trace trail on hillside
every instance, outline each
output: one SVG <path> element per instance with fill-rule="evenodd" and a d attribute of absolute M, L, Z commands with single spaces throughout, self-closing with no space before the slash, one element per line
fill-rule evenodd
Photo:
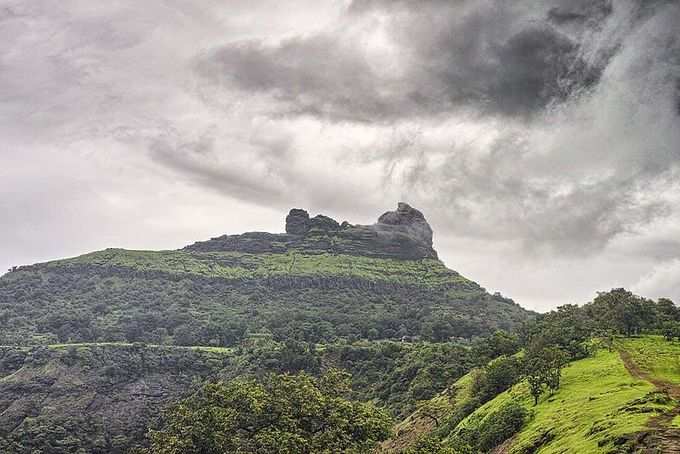
<path fill-rule="evenodd" d="M 629 352 L 619 347 L 619 354 L 626 368 L 630 375 L 638 379 L 646 381 L 654 385 L 658 391 L 666 394 L 672 398 L 675 402 L 674 408 L 662 414 L 652 417 L 647 424 L 649 431 L 649 435 L 642 440 L 646 446 L 648 446 L 659 449 L 659 453 L 670 454 L 680 454 L 680 428 L 671 427 L 672 422 L 676 416 L 680 416 L 680 386 L 664 380 L 662 380 L 643 370 L 636 364 Z M 646 450 L 643 452 L 655 452 Z"/>

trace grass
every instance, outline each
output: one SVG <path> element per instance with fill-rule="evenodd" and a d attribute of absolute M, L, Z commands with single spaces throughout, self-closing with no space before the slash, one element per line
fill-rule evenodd
<path fill-rule="evenodd" d="M 668 403 L 659 403 L 653 384 L 630 377 L 617 353 L 600 350 L 594 357 L 574 362 L 563 370 L 562 385 L 554 395 L 544 394 L 535 408 L 526 383 L 521 383 L 487 403 L 459 424 L 457 430 L 474 427 L 503 406 L 510 398 L 519 401 L 531 412 L 530 420 L 516 437 L 510 449 L 510 453 L 534 452 L 543 454 L 572 453 L 577 454 L 600 453 L 618 437 L 642 430 L 650 417 L 670 408 Z"/>
<path fill-rule="evenodd" d="M 433 259 L 411 260 L 383 259 L 359 256 L 326 254 L 303 254 L 298 252 L 253 254 L 233 252 L 215 253 L 201 253 L 181 251 L 137 251 L 118 249 L 108 249 L 69 259 L 46 263 L 48 268 L 55 268 L 84 265 L 124 267 L 142 271 L 158 271 L 176 274 L 187 274 L 230 279 L 263 278 L 281 276 L 318 276 L 358 278 L 371 281 L 381 281 L 437 287 L 447 285 L 465 289 L 473 292 L 482 290 L 476 284 L 457 273 L 446 268 L 442 262 Z"/>
<path fill-rule="evenodd" d="M 676 384 L 680 384 L 680 343 L 667 341 L 661 336 L 646 336 L 642 337 L 624 339 L 620 340 L 622 346 L 631 356 L 639 368 L 659 379 L 668 382 Z"/>
<path fill-rule="evenodd" d="M 680 428 L 680 415 L 674 417 L 671 423 L 671 427 L 678 428 Z"/>

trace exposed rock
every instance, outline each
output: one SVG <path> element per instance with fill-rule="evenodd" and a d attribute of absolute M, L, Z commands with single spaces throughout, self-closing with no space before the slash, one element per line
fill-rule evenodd
<path fill-rule="evenodd" d="M 380 216 L 377 223 L 396 225 L 407 225 L 416 222 L 426 222 L 423 214 L 418 210 L 403 202 L 399 202 L 396 211 L 389 211 Z"/>
<path fill-rule="evenodd" d="M 291 209 L 286 219 L 286 233 L 296 235 L 305 235 L 310 229 L 310 220 L 308 212 L 304 210 L 300 209 Z"/>
<path fill-rule="evenodd" d="M 399 202 L 397 210 L 384 213 L 378 220 L 378 224 L 390 225 L 403 227 L 405 232 L 411 236 L 422 241 L 431 247 L 433 232 L 430 226 L 422 213 L 418 210 L 403 202 Z"/>
<path fill-rule="evenodd" d="M 332 218 L 322 215 L 318 215 L 310 220 L 311 230 L 319 230 L 325 232 L 337 232 L 340 228 L 340 224 Z"/>
<path fill-rule="evenodd" d="M 288 251 L 303 251 L 307 253 L 329 253 L 409 260 L 417 260 L 425 258 L 437 258 L 437 253 L 432 247 L 432 230 L 422 212 L 405 203 L 399 203 L 396 211 L 385 212 L 374 225 L 352 225 L 345 221 L 341 224 L 328 216 L 318 215 L 310 219 L 308 212 L 300 209 L 292 209 L 286 218 L 286 234 L 277 234 L 258 232 L 252 232 L 239 235 L 227 235 L 204 242 L 199 242 L 184 249 L 192 251 L 205 252 L 233 251 L 251 253 L 284 253 Z"/>

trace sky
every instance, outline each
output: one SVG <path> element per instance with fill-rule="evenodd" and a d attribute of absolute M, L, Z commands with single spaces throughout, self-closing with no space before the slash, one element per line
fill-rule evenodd
<path fill-rule="evenodd" d="M 451 268 L 533 310 L 544 311 L 562 304 L 588 302 L 598 292 L 621 286 L 652 298 L 669 297 L 680 303 L 680 23 L 680 3 L 669 0 L 327 0 L 162 0 L 94 2 L 90 0 L 0 0 L 0 269 L 110 248 L 171 249 L 222 234 L 249 231 L 282 231 L 286 213 L 292 206 L 367 225 L 402 200 L 422 210 L 433 228 L 435 246 L 442 260 Z"/>

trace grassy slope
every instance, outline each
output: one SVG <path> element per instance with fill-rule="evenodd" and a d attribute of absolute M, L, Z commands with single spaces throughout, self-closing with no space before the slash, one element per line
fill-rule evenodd
<path fill-rule="evenodd" d="M 629 375 L 617 353 L 601 350 L 593 357 L 574 362 L 563 371 L 562 387 L 552 396 L 544 395 L 537 406 L 533 407 L 527 385 L 522 383 L 483 406 L 461 423 L 459 429 L 480 423 L 483 418 L 497 410 L 507 399 L 517 399 L 532 411 L 532 418 L 515 439 L 509 451 L 511 453 L 536 452 L 544 454 L 553 453 L 601 453 L 618 437 L 642 430 L 651 416 L 670 407 L 648 400 L 655 389 L 652 384 L 634 378 Z M 539 451 L 532 451 L 533 447 L 539 447 Z"/>
<path fill-rule="evenodd" d="M 458 431 L 477 426 L 511 399 L 521 402 L 530 412 L 530 419 L 505 452 L 512 453 L 608 453 L 617 439 L 646 429 L 652 418 L 673 408 L 658 392 L 652 383 L 632 377 L 617 352 L 609 352 L 602 349 L 593 357 L 574 362 L 563 370 L 562 386 L 554 395 L 544 394 L 535 408 L 526 383 L 521 383 L 481 407 L 455 427 L 444 440 L 444 444 Z M 680 343 L 669 343 L 659 336 L 646 337 L 622 340 L 621 344 L 643 371 L 658 379 L 680 385 Z M 420 436 L 430 433 L 434 430 L 434 423 L 417 411 L 395 427 L 396 437 L 385 444 L 386 452 L 397 452 L 410 445 Z M 428 405 L 450 415 L 455 408 L 465 403 L 470 375 L 466 375 L 452 387 L 454 399 L 450 399 L 443 394 L 432 399 Z M 673 426 L 680 427 L 680 416 L 672 421 Z"/>
<path fill-rule="evenodd" d="M 626 339 L 622 341 L 622 347 L 629 353 L 636 364 L 639 368 L 656 378 L 676 385 L 680 384 L 680 344 L 673 342 L 668 342 L 661 336 L 644 336 L 646 337 Z"/>
<path fill-rule="evenodd" d="M 446 268 L 442 262 L 432 259 L 410 260 L 383 259 L 357 256 L 326 254 L 304 254 L 293 252 L 282 254 L 269 253 L 255 254 L 233 252 L 213 253 L 193 253 L 182 251 L 135 251 L 119 249 L 108 249 L 69 259 L 50 262 L 46 265 L 51 268 L 79 265 L 115 266 L 129 268 L 142 271 L 157 271 L 175 274 L 187 274 L 210 277 L 220 277 L 230 279 L 252 279 L 281 276 L 328 276 L 349 277 L 375 281 L 381 281 L 432 287 L 447 285 L 473 290 L 480 290 L 476 284 L 453 271 Z"/>

